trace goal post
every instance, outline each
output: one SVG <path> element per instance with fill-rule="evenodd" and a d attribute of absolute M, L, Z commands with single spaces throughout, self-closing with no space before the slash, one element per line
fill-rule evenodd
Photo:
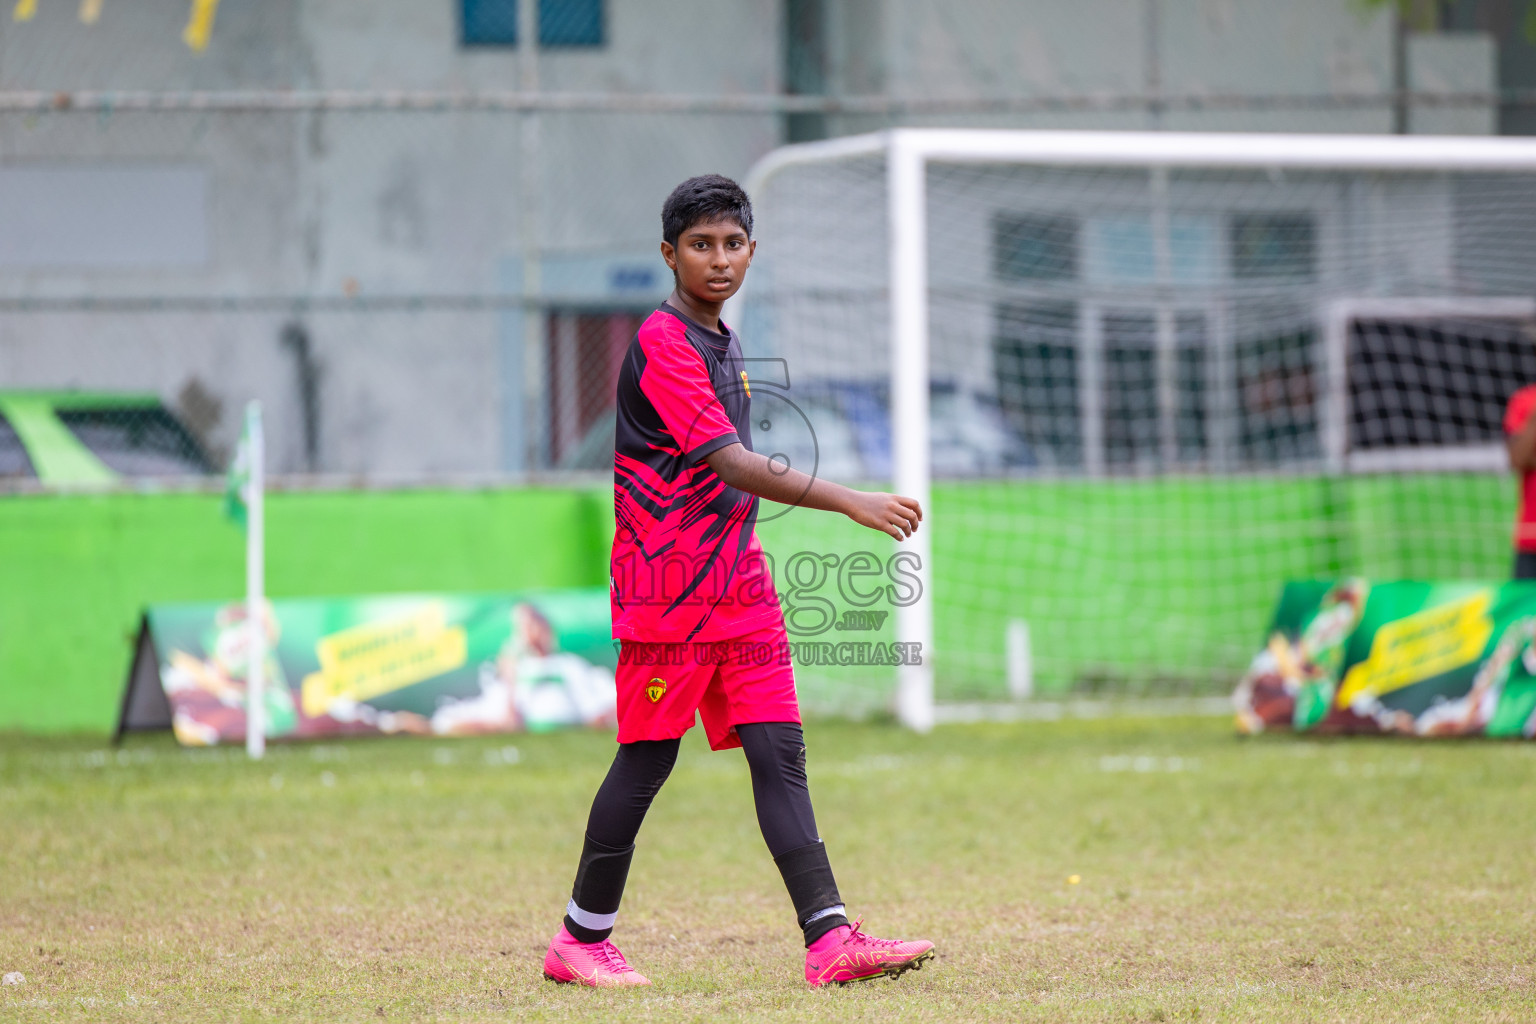
<path fill-rule="evenodd" d="M 917 643 L 922 660 L 897 668 L 895 711 L 900 722 L 922 733 L 932 728 L 935 720 L 933 667 L 930 654 L 934 646 L 932 547 L 930 540 L 933 530 L 929 451 L 929 321 L 925 179 L 926 164 L 923 149 L 906 133 L 894 134 L 888 152 L 890 249 L 891 417 L 893 486 L 897 492 L 917 499 L 929 519 L 906 541 L 916 558 L 922 593 L 918 600 L 897 607 L 895 629 L 900 640 Z"/>
<path fill-rule="evenodd" d="M 1166 679 L 1185 671 L 1218 680 L 1262 627 L 1254 609 L 1288 572 L 1348 570 L 1347 517 L 1325 499 L 1315 522 L 1277 478 L 1311 481 L 1356 471 L 1494 471 L 1488 438 L 1425 445 L 1421 437 L 1351 453 L 1350 325 L 1529 320 L 1536 261 L 1536 139 L 1461 137 L 911 129 L 788 146 L 764 156 L 744 182 L 757 207 L 760 265 L 726 315 L 791 365 L 791 377 L 885 393 L 890 458 L 865 457 L 863 476 L 921 500 L 928 519 L 912 541 L 922 597 L 894 608 L 896 638 L 921 644 L 922 664 L 899 666 L 893 706 L 904 725 L 924 731 L 935 722 L 936 666 L 961 680 L 947 696 L 991 695 L 986 678 L 1007 679 L 1008 638 L 1026 617 L 1043 679 L 1063 688 L 1100 677 Z M 977 450 L 1021 441 L 1027 453 L 990 460 L 952 439 L 969 427 L 952 405 L 1006 419 L 1011 438 L 971 444 Z M 1311 562 L 1286 556 L 1284 539 L 1265 534 L 1264 502 L 1296 507 L 1279 525 L 1330 552 Z M 1484 434 L 1491 395 L 1524 368 L 1498 364 L 1469 401 Z M 965 479 L 965 490 L 934 508 L 934 471 Z M 1176 544 L 1148 529 L 1146 507 L 1155 501 L 1170 531 L 1187 533 Z M 1146 544 L 1098 545 L 1082 531 L 1137 534 Z M 1485 549 L 1505 508 L 1477 512 Z M 1199 514 L 1182 521 L 1194 486 L 1209 483 Z M 954 534 L 972 528 L 988 515 L 968 556 Z M 1158 571 L 1184 596 L 1159 605 Z M 1453 565 L 1460 574 L 1488 572 L 1483 555 Z M 1240 581 L 1223 581 L 1221 558 L 1243 562 Z M 1085 583 L 1064 602 L 1043 591 Z M 1023 536 L 1043 524 L 1051 537 L 1030 544 Z M 1180 560 L 1207 558 L 1193 575 Z M 945 588 L 973 587 L 961 602 Z M 1406 326 L 1396 349 L 1412 350 Z"/>

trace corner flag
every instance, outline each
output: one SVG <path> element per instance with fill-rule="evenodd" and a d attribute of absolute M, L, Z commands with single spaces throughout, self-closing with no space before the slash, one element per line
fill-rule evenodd
<path fill-rule="evenodd" d="M 225 515 L 243 530 L 248 530 L 249 492 L 251 477 L 251 439 L 252 415 L 248 408 L 236 451 L 227 471 L 224 509 Z"/>

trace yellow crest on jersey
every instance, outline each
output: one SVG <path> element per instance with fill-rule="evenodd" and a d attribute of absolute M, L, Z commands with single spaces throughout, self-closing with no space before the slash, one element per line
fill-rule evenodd
<path fill-rule="evenodd" d="M 747 397 L 751 398 L 750 386 L 747 372 L 743 370 L 739 372 Z"/>
<path fill-rule="evenodd" d="M 658 678 L 652 678 L 646 688 L 645 693 L 649 700 L 653 703 L 658 703 L 666 693 L 667 685 L 664 679 Z"/>

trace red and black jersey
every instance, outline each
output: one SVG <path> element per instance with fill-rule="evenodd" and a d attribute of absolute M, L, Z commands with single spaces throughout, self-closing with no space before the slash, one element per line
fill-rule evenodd
<path fill-rule="evenodd" d="M 1522 552 L 1536 552 L 1536 473 L 1522 473 L 1521 479 L 1519 509 L 1517 515 L 1515 534 L 1515 549 Z M 1525 424 L 1536 408 L 1536 385 L 1522 387 L 1512 395 L 1507 404 L 1504 422 L 1505 437 L 1513 437 Z"/>
<path fill-rule="evenodd" d="M 649 642 L 703 642 L 738 637 L 782 620 L 778 598 L 754 530 L 759 498 L 726 485 L 702 457 L 737 441 L 751 451 L 750 388 L 738 337 L 727 326 L 723 335 L 693 322 L 665 303 L 645 321 L 627 351 L 618 380 L 614 481 L 616 529 L 611 561 L 611 594 L 614 637 Z"/>

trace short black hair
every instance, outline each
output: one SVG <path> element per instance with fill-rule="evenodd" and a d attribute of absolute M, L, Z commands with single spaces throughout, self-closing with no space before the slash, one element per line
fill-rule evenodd
<path fill-rule="evenodd" d="M 662 209 L 663 240 L 676 247 L 683 232 L 698 224 L 729 220 L 735 221 L 751 238 L 753 226 L 753 217 L 750 199 L 745 192 L 735 181 L 717 174 L 692 177 L 678 185 L 667 198 Z"/>

